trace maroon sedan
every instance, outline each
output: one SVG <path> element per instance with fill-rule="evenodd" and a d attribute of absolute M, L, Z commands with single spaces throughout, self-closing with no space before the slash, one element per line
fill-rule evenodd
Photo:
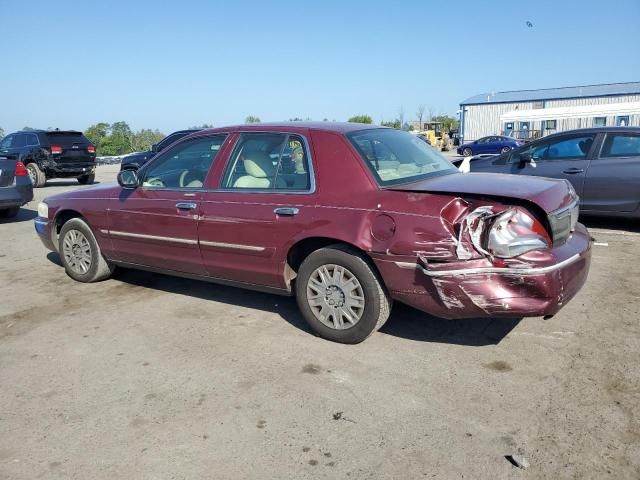
<path fill-rule="evenodd" d="M 120 171 L 117 183 L 81 189 L 47 198 L 39 207 L 36 229 L 46 247 L 59 253 L 68 275 L 82 283 L 107 279 L 116 266 L 142 269 L 288 295 L 296 295 L 300 311 L 316 333 L 327 339 L 347 343 L 361 342 L 385 323 L 395 299 L 442 318 L 552 316 L 577 293 L 586 280 L 590 262 L 590 238 L 585 227 L 577 223 L 577 197 L 567 181 L 493 174 L 463 174 L 421 140 L 403 131 L 358 124 L 286 123 L 239 126 L 201 131 L 184 138 L 137 172 Z"/>

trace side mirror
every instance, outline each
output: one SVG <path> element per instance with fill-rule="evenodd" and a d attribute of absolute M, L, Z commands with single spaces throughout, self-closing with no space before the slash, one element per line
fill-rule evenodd
<path fill-rule="evenodd" d="M 117 180 L 120 186 L 126 189 L 136 189 L 139 185 L 139 179 L 136 170 L 121 170 L 117 176 Z"/>
<path fill-rule="evenodd" d="M 158 151 L 158 144 L 152 144 L 151 147 L 151 151 L 155 153 L 159 152 Z"/>

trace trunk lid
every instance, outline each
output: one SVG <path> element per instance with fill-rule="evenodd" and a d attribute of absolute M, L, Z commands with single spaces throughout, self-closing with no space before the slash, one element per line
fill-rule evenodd
<path fill-rule="evenodd" d="M 16 160 L 9 160 L 0 156 L 0 187 L 5 187 L 12 186 L 14 182 L 15 174 Z"/>
<path fill-rule="evenodd" d="M 52 157 L 58 165 L 70 164 L 72 165 L 79 164 L 86 164 L 95 163 L 95 150 L 92 152 L 89 151 L 89 147 L 94 147 L 92 143 L 80 132 L 72 131 L 53 131 L 45 133 L 50 145 L 50 151 L 52 146 L 60 147 L 60 153 L 52 153 Z"/>
<path fill-rule="evenodd" d="M 387 190 L 433 193 L 443 193 L 462 196 L 466 194 L 498 198 L 502 199 L 507 198 L 519 199 L 535 203 L 548 214 L 568 207 L 574 203 L 576 199 L 575 193 L 566 180 L 529 176 L 521 176 L 506 174 L 482 173 L 453 173 L 405 184 L 388 187 L 383 187 Z"/>

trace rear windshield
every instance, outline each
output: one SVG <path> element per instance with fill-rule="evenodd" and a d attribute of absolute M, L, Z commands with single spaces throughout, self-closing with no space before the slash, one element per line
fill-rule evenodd
<path fill-rule="evenodd" d="M 48 141 L 52 144 L 58 145 L 64 147 L 69 147 L 75 144 L 85 145 L 89 145 L 92 143 L 80 132 L 48 132 L 44 135 L 46 135 Z"/>
<path fill-rule="evenodd" d="M 391 129 L 373 129 L 349 133 L 347 136 L 374 175 L 381 186 L 393 185 L 412 182 L 426 178 L 456 172 L 457 170 L 450 162 L 422 140 L 411 134 L 403 131 Z"/>

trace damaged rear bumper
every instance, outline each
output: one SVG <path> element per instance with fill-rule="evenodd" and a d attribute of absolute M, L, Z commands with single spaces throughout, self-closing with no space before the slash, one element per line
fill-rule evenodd
<path fill-rule="evenodd" d="M 396 299 L 426 312 L 443 318 L 506 317 L 526 317 L 554 315 L 580 290 L 585 283 L 590 265 L 591 251 L 590 237 L 585 227 L 579 224 L 570 239 L 563 245 L 545 252 L 531 252 L 518 258 L 506 266 L 495 266 L 488 259 L 457 262 L 431 263 L 421 258 L 416 262 L 392 259 L 388 256 L 376 258 L 376 263 L 392 296 Z"/>

